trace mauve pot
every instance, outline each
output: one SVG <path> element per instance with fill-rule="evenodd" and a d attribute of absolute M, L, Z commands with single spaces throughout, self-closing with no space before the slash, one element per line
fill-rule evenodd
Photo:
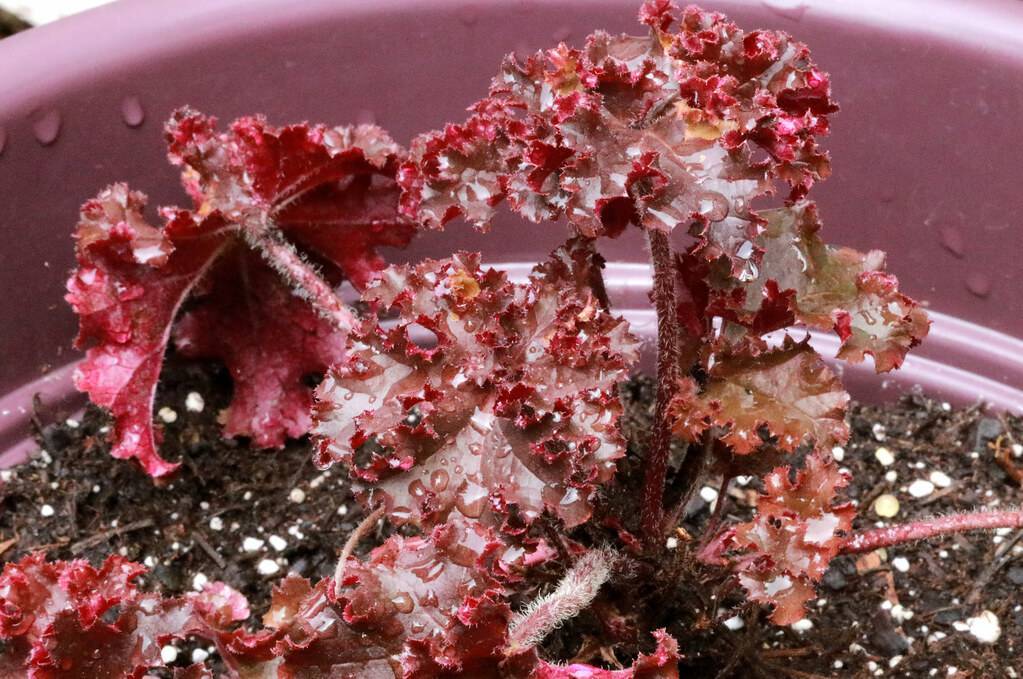
<path fill-rule="evenodd" d="M 179 0 L 170 4 L 141 0 L 123 1 L 0 41 L 0 290 L 0 467 L 19 462 L 30 448 L 29 421 L 33 394 L 49 404 L 75 405 L 69 374 L 78 356 L 69 349 L 75 322 L 61 295 L 73 254 L 70 236 L 80 203 L 110 182 L 121 179 L 150 194 L 152 204 L 185 202 L 174 170 L 165 162 L 160 125 L 172 109 L 186 103 L 225 119 L 260 111 L 279 124 L 304 119 L 333 123 L 375 120 L 404 143 L 415 134 L 464 117 L 463 108 L 482 95 L 503 54 L 565 42 L 578 43 L 594 28 L 635 32 L 638 0 L 304 0 Z M 826 144 L 832 151 L 835 175 L 815 190 L 830 242 L 885 250 L 907 293 L 929 304 L 934 322 L 931 335 L 898 374 L 877 378 L 868 367 L 845 368 L 854 396 L 877 400 L 917 383 L 932 395 L 962 404 L 982 399 L 998 409 L 1023 410 L 1023 193 L 1020 189 L 1020 113 L 1023 109 L 1023 4 L 1016 0 L 712 1 L 704 5 L 727 13 L 744 26 L 786 29 L 811 46 L 816 61 L 831 73 L 836 98 L 842 106 Z M 527 225 L 507 216 L 485 237 L 460 224 L 419 238 L 400 258 L 447 255 L 454 248 L 481 249 L 489 263 L 523 271 L 557 244 L 565 232 L 559 225 Z M 608 285 L 619 308 L 649 337 L 652 315 L 645 294 L 649 279 L 642 240 L 634 233 L 600 245 L 609 260 Z M 838 343 L 823 334 L 814 340 L 825 354 L 833 355 Z"/>

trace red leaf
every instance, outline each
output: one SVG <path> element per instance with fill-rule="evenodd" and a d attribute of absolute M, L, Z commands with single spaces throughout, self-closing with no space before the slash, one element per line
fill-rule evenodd
<path fill-rule="evenodd" d="M 317 392 L 316 427 L 320 465 L 342 460 L 359 482 L 359 490 L 369 504 L 386 501 L 392 520 L 430 525 L 443 520 L 454 510 L 470 518 L 515 511 L 528 523 L 545 510 L 576 526 L 590 516 L 590 498 L 598 485 L 610 479 L 623 452 L 616 422 L 621 409 L 615 388 L 637 356 L 637 342 L 628 332 L 626 323 L 603 312 L 588 286 L 589 270 L 578 266 L 583 243 L 577 240 L 536 269 L 528 284 L 513 286 L 502 272 L 480 269 L 478 255 L 460 254 L 449 260 L 425 262 L 414 268 L 392 267 L 363 298 L 400 315 L 396 325 L 388 327 L 370 323 L 350 337 L 350 356 L 330 372 Z M 431 337 L 414 337 L 418 328 Z"/>
<path fill-rule="evenodd" d="M 83 561 L 47 563 L 40 552 L 13 563 L 7 563 L 0 578 L 0 637 L 6 641 L 2 667 L 20 669 L 6 676 L 27 676 L 33 679 L 92 679 L 96 677 L 140 676 L 145 669 L 163 666 L 160 650 L 165 643 L 194 634 L 213 639 L 220 630 L 248 616 L 245 598 L 222 583 L 211 584 L 201 593 L 169 600 L 139 591 L 135 581 L 146 569 L 116 556 L 110 556 L 98 570 Z"/>
<path fill-rule="evenodd" d="M 786 337 L 785 346 L 756 356 L 742 355 L 720 359 L 712 368 L 710 380 L 701 391 L 694 380 L 686 378 L 670 408 L 676 434 L 695 442 L 710 427 L 720 427 L 722 441 L 738 454 L 752 453 L 762 445 L 761 429 L 773 438 L 778 448 L 790 452 L 808 441 L 818 448 L 829 448 L 848 439 L 848 429 L 844 419 L 849 397 L 838 378 L 807 343 L 798 344 Z"/>
<path fill-rule="evenodd" d="M 819 235 L 820 226 L 815 204 L 804 202 L 788 208 L 764 212 L 768 227 L 756 243 L 763 252 L 757 277 L 744 285 L 743 312 L 763 314 L 776 303 L 771 289 L 792 295 L 792 309 L 798 321 L 816 327 L 834 329 L 843 341 L 839 357 L 852 362 L 861 362 L 866 354 L 873 356 L 877 372 L 885 372 L 899 367 L 909 349 L 917 345 L 928 334 L 929 324 L 925 312 L 912 300 L 898 291 L 896 277 L 883 272 L 884 256 L 879 250 L 863 254 L 850 249 L 825 246 Z"/>
<path fill-rule="evenodd" d="M 399 172 L 404 212 L 436 227 L 461 214 L 481 228 L 489 223 L 497 203 L 506 197 L 515 209 L 534 222 L 565 216 L 579 234 L 616 234 L 628 223 L 669 231 L 679 225 L 700 238 L 700 254 L 711 260 L 726 255 L 737 274 L 747 264 L 743 254 L 762 223 L 749 204 L 755 197 L 773 191 L 774 177 L 790 183 L 793 197 L 803 196 L 814 182 L 829 175 L 827 156 L 816 147 L 815 136 L 827 133 L 827 115 L 837 109 L 830 101 L 827 76 L 812 64 L 806 47 L 782 33 L 759 31 L 747 34 L 719 15 L 687 9 L 675 34 L 666 32 L 674 19 L 672 2 L 648 0 L 640 11 L 640 20 L 651 27 L 650 36 L 634 37 L 593 33 L 582 51 L 560 46 L 519 63 L 509 56 L 488 97 L 475 105 L 469 121 L 415 139 L 410 162 Z M 756 159 L 757 148 L 767 152 L 766 160 Z"/>
<path fill-rule="evenodd" d="M 837 469 L 827 453 L 816 452 L 806 457 L 804 468 L 793 474 L 791 467 L 779 467 L 763 478 L 765 489 L 758 501 L 756 517 L 750 522 L 740 524 L 726 532 L 720 545 L 725 549 L 732 548 L 740 553 L 734 568 L 750 599 L 775 606 L 770 620 L 779 625 L 791 624 L 804 616 L 803 603 L 815 596 L 815 585 L 823 576 L 830 562 L 839 552 L 852 526 L 856 508 L 850 503 L 836 504 L 837 491 L 848 483 L 848 477 Z"/>
<path fill-rule="evenodd" d="M 414 227 L 397 214 L 398 189 L 394 181 L 400 150 L 376 127 L 338 128 L 298 125 L 276 130 L 257 117 L 238 120 L 229 133 L 217 134 L 214 120 L 187 109 L 176 112 L 166 129 L 172 161 L 186 166 L 184 182 L 198 204 L 197 214 L 166 209 L 167 224 L 158 229 L 143 218 L 146 198 L 116 184 L 85 204 L 76 234 L 78 267 L 69 280 L 67 298 L 80 318 L 79 348 L 92 345 L 75 381 L 97 404 L 109 408 L 115 417 L 113 456 L 137 459 L 152 476 L 163 476 L 177 468 L 157 454 L 159 435 L 152 425 L 153 397 L 173 325 L 183 303 L 199 299 L 174 334 L 185 354 L 224 359 L 234 376 L 236 397 L 225 416 L 228 434 L 250 435 L 262 446 L 281 446 L 286 435 L 297 436 L 307 431 L 310 391 L 300 378 L 320 371 L 340 357 L 340 345 L 354 318 L 332 293 L 330 285 L 303 258 L 306 253 L 326 268 L 326 279 L 337 282 L 342 275 L 362 286 L 384 265 L 375 247 L 405 245 Z M 296 300 L 293 293 L 309 300 L 311 307 Z"/>

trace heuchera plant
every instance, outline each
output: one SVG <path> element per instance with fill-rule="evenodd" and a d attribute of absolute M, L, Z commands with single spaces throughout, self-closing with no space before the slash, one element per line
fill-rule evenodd
<path fill-rule="evenodd" d="M 791 335 L 797 327 L 833 330 L 842 341 L 838 358 L 856 363 L 870 356 L 878 373 L 894 369 L 928 332 L 927 317 L 884 270 L 884 256 L 825 245 L 809 190 L 829 174 L 828 156 L 817 144 L 835 110 L 827 76 L 812 63 L 806 47 L 781 32 L 743 31 L 720 15 L 649 0 L 640 8 L 646 36 L 591 35 L 581 50 L 562 45 L 520 61 L 510 56 L 467 121 L 415 138 L 407 154 L 376 127 L 270 126 L 260 118 L 245 118 L 218 133 L 213 120 L 185 108 L 166 126 L 171 161 L 180 166 L 194 209 L 165 208 L 161 227 L 144 216 L 145 197 L 116 184 L 85 204 L 76 236 L 79 267 L 68 282 L 68 299 L 81 319 L 80 345 L 89 349 L 77 385 L 114 415 L 113 456 L 136 459 L 155 478 L 172 473 L 176 465 L 161 458 L 151 409 L 165 351 L 223 360 L 235 381 L 234 400 L 222 415 L 225 436 L 245 435 L 264 448 L 311 432 L 318 466 L 343 465 L 367 513 L 342 550 L 335 574 L 314 584 L 290 574 L 278 584 L 260 630 L 238 625 L 250 615 L 245 599 L 222 583 L 178 599 L 142 592 L 134 582 L 146 569 L 112 556 L 99 570 L 81 562 L 47 563 L 38 555 L 6 566 L 0 579 L 0 627 L 5 672 L 38 677 L 140 676 L 160 664 L 159 645 L 189 635 L 214 643 L 228 671 L 239 677 L 512 677 L 612 679 L 678 677 L 679 648 L 664 629 L 628 629 L 645 618 L 626 608 L 640 596 L 601 600 L 601 588 L 633 586 L 636 572 L 701 573 L 694 587 L 738 586 L 778 624 L 795 623 L 834 556 L 954 531 L 1023 524 L 1020 512 L 986 513 L 853 533 L 854 507 L 840 496 L 848 479 L 831 458 L 831 448 L 847 440 L 847 396 L 836 374 L 807 342 Z M 612 310 L 602 282 L 599 244 L 631 227 L 643 230 L 649 243 L 657 318 L 656 409 L 635 493 L 623 492 L 619 387 L 637 363 L 640 342 Z M 385 268 L 375 248 L 406 245 L 417 228 L 439 228 L 459 216 L 484 229 L 502 204 L 531 221 L 567 222 L 567 240 L 522 283 L 482 265 L 478 253 Z M 602 622 L 608 668 L 545 661 L 541 644 L 555 628 L 592 607 Z M 700 536 L 688 536 L 674 552 L 667 548 L 696 489 L 711 479 L 722 487 L 719 505 Z M 720 512 L 732 479 L 757 475 L 763 488 L 750 521 L 726 526 Z M 383 520 L 399 529 L 364 558 L 354 556 L 356 545 Z M 342 279 L 362 292 L 359 314 L 336 295 Z M 634 639 L 633 663 L 615 666 L 613 647 Z M 654 576 L 647 600 L 672 595 Z M 210 669 L 194 665 L 174 676 L 211 677 Z M 311 372 L 325 375 L 313 394 L 302 378 Z M 690 568 L 660 568 L 682 559 Z"/>

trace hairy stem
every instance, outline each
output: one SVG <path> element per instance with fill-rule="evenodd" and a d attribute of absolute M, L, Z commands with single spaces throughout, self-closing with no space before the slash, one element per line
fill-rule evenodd
<path fill-rule="evenodd" d="M 292 245 L 274 236 L 269 230 L 260 235 L 252 237 L 253 243 L 266 261 L 285 281 L 296 295 L 306 300 L 324 317 L 342 331 L 349 331 L 356 325 L 357 319 L 345 303 L 335 294 L 333 289 L 316 270 L 313 265 L 306 261 L 295 249 Z"/>
<path fill-rule="evenodd" d="M 376 524 L 379 519 L 383 516 L 385 509 L 384 505 L 381 505 L 361 521 L 350 534 L 344 545 L 335 568 L 334 581 L 334 590 L 336 595 L 340 595 L 342 591 L 342 585 L 347 561 L 360 541 Z"/>
<path fill-rule="evenodd" d="M 671 441 L 670 425 L 666 416 L 668 405 L 675 393 L 679 379 L 679 346 L 677 333 L 675 277 L 670 243 L 667 234 L 654 228 L 647 231 L 654 273 L 652 295 L 658 322 L 657 393 L 656 413 L 646 462 L 647 466 L 644 482 L 641 516 L 643 532 L 648 544 L 658 544 L 663 536 L 664 522 L 663 496 Z"/>
<path fill-rule="evenodd" d="M 975 530 L 1006 528 L 1023 528 L 1023 509 L 1009 511 L 984 511 L 966 514 L 956 514 L 934 518 L 902 525 L 869 530 L 850 537 L 842 548 L 843 553 L 851 554 L 868 552 L 880 548 L 937 536 Z"/>
<path fill-rule="evenodd" d="M 582 556 L 565 575 L 554 591 L 537 599 L 513 619 L 510 625 L 506 652 L 509 657 L 535 647 L 552 631 L 576 615 L 590 604 L 610 575 L 614 557 L 610 552 L 604 549 L 594 549 Z"/>

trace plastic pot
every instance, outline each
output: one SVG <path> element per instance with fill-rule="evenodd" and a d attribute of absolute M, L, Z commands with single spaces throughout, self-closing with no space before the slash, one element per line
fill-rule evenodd
<path fill-rule="evenodd" d="M 165 161 L 160 125 L 172 109 L 186 103 L 225 119 L 260 111 L 277 123 L 305 119 L 335 123 L 375 120 L 406 143 L 414 134 L 463 117 L 463 108 L 482 94 L 504 53 L 528 51 L 560 41 L 579 43 L 594 28 L 635 32 L 638 0 L 400 0 L 384 3 L 355 0 L 181 0 L 169 5 L 140 0 L 122 1 L 0 41 L 0 258 L 0 467 L 17 463 L 31 447 L 28 435 L 33 394 L 48 404 L 76 404 L 69 374 L 78 356 L 68 348 L 76 325 L 61 296 L 72 258 L 71 233 L 80 203 L 111 181 L 124 180 L 149 194 L 153 205 L 185 202 L 174 171 Z M 1018 114 L 1023 108 L 1023 4 L 1015 0 L 864 0 L 841 4 L 832 0 L 706 1 L 746 26 L 785 29 L 810 45 L 817 62 L 830 72 L 841 107 L 826 145 L 832 150 L 835 174 L 815 191 L 830 242 L 885 250 L 906 291 L 929 304 L 935 322 L 931 336 L 897 374 L 880 379 L 868 367 L 844 370 L 855 397 L 878 400 L 918 384 L 928 393 L 961 404 L 981 399 L 998 409 L 1023 409 L 1023 191 L 1019 190 Z M 445 255 L 457 248 L 480 249 L 489 263 L 522 272 L 556 245 L 565 233 L 559 225 L 528 225 L 507 216 L 485 238 L 460 225 L 422 237 L 395 259 Z M 607 281 L 619 308 L 649 337 L 653 318 L 645 293 L 650 278 L 638 232 L 601 245 L 609 261 Z M 824 335 L 814 340 L 826 355 L 835 353 L 836 341 Z"/>

